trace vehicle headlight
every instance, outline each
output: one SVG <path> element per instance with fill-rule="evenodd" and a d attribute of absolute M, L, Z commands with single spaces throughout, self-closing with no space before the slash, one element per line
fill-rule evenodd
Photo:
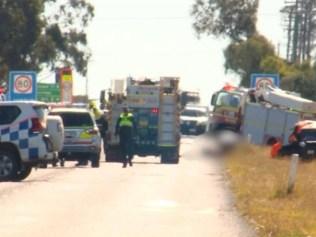
<path fill-rule="evenodd" d="M 300 141 L 302 142 L 299 142 L 299 146 L 303 148 L 306 147 L 306 143 L 304 141 Z"/>

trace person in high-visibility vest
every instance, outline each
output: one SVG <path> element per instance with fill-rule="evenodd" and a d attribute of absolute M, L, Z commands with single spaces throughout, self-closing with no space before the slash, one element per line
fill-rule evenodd
<path fill-rule="evenodd" d="M 130 166 L 132 166 L 133 152 L 133 148 L 134 144 L 133 139 L 133 132 L 135 127 L 133 114 L 129 111 L 127 107 L 123 107 L 123 112 L 118 119 L 116 124 L 116 128 L 115 135 L 119 135 L 120 141 L 120 146 L 122 154 L 123 164 L 123 168 L 126 168 L 128 162 Z"/>
<path fill-rule="evenodd" d="M 97 106 L 94 101 L 90 101 L 89 106 L 90 111 L 92 112 L 95 118 L 95 120 L 97 120 L 101 118 L 102 117 L 102 113 L 97 107 Z"/>

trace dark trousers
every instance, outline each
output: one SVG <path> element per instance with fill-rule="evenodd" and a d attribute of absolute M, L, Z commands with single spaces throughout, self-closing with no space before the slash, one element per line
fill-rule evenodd
<path fill-rule="evenodd" d="M 123 164 L 126 165 L 128 161 L 130 164 L 133 158 L 133 143 L 132 128 L 128 127 L 124 127 L 120 129 L 120 146 L 122 157 Z"/>
<path fill-rule="evenodd" d="M 106 154 L 106 150 L 107 142 L 106 136 L 102 136 L 103 146 L 103 150 L 104 154 Z"/>
<path fill-rule="evenodd" d="M 121 143 L 120 144 L 121 152 L 122 156 L 122 160 L 123 164 L 131 163 L 133 158 L 133 154 L 132 143 L 127 142 L 123 142 Z"/>

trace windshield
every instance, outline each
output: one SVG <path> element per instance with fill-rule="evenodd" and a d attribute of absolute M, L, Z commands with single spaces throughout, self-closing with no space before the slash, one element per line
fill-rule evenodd
<path fill-rule="evenodd" d="M 304 128 L 300 134 L 302 140 L 311 141 L 316 141 L 316 130 L 305 130 Z"/>
<path fill-rule="evenodd" d="M 94 124 L 92 119 L 89 113 L 51 113 L 51 115 L 58 115 L 62 118 L 64 126 L 65 127 L 90 127 L 94 126 Z"/>
<path fill-rule="evenodd" d="M 227 92 L 221 92 L 220 94 L 219 92 L 216 102 L 216 106 L 225 106 L 232 107 L 236 108 L 240 106 L 240 95 L 236 94 L 232 94 Z"/>
<path fill-rule="evenodd" d="M 195 117 L 207 116 L 208 115 L 204 112 L 199 110 L 184 110 L 181 114 L 182 116 Z"/>

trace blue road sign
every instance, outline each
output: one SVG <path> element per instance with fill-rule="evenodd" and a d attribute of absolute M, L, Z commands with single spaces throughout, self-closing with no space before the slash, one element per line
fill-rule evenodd
<path fill-rule="evenodd" d="M 10 71 L 9 74 L 9 88 L 8 99 L 11 100 L 36 100 L 37 98 L 37 76 L 36 72 L 30 71 Z"/>
<path fill-rule="evenodd" d="M 279 87 L 280 85 L 280 79 L 278 74 L 252 74 L 251 76 L 251 80 L 250 87 L 253 88 L 259 89 L 261 88 L 265 88 L 268 86 Z"/>

